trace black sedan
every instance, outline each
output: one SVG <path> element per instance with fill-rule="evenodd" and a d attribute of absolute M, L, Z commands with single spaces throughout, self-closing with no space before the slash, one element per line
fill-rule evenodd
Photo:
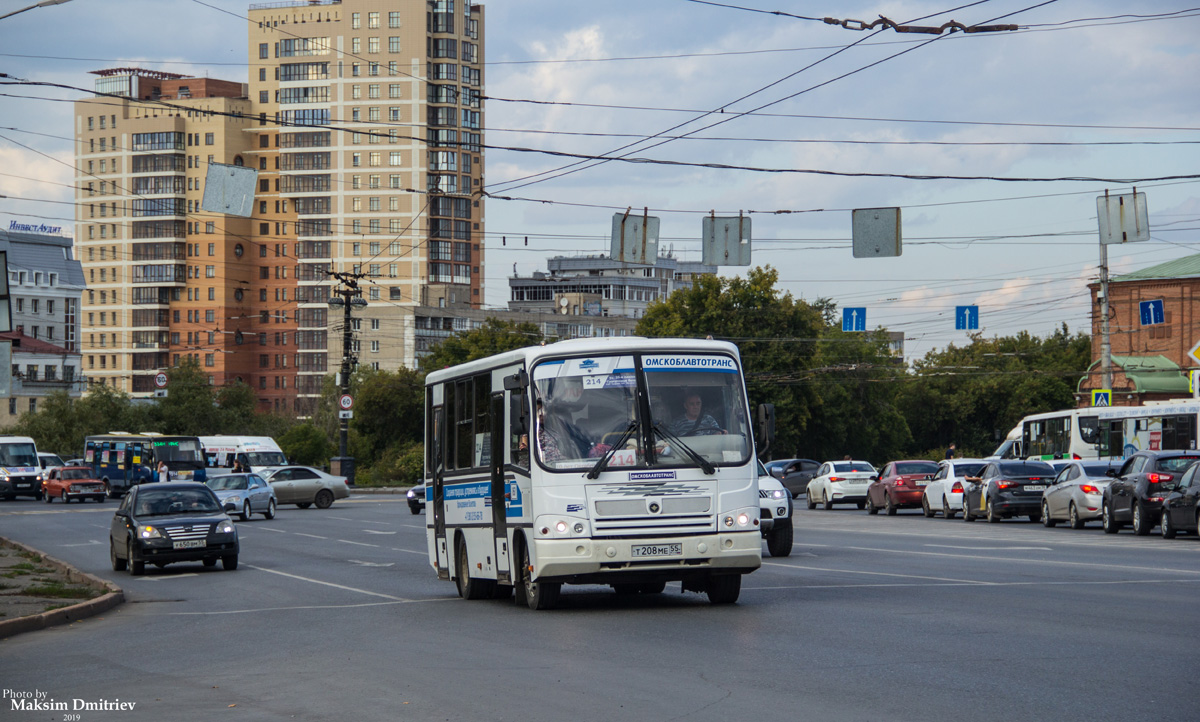
<path fill-rule="evenodd" d="M 239 543 L 234 524 L 211 489 L 199 482 L 167 482 L 132 486 L 115 514 L 110 527 L 110 557 L 113 571 L 123 571 L 128 566 L 132 575 L 143 575 L 147 562 L 163 568 L 167 563 L 200 561 L 207 567 L 214 566 L 219 558 L 225 570 L 235 570 L 238 564 Z"/>
<path fill-rule="evenodd" d="M 422 482 L 409 489 L 406 495 L 407 502 L 413 515 L 417 515 L 421 513 L 425 510 L 426 502 L 426 485 Z"/>
<path fill-rule="evenodd" d="M 1053 467 L 1043 461 L 993 461 L 984 467 L 978 480 L 967 485 L 963 499 L 964 521 L 970 522 L 979 516 L 985 516 L 989 522 L 998 522 L 1003 518 L 1026 516 L 1033 522 L 1041 522 L 1041 509 L 1042 495 L 1057 473 Z"/>
<path fill-rule="evenodd" d="M 1192 464 L 1162 502 L 1161 531 L 1163 537 L 1169 539 L 1181 533 L 1200 533 L 1200 480 L 1200 464 Z"/>
<path fill-rule="evenodd" d="M 1115 534 L 1128 522 L 1136 535 L 1148 535 L 1159 522 L 1164 498 L 1171 490 L 1189 466 L 1200 459 L 1200 454 L 1196 451 L 1175 450 L 1171 451 L 1139 451 L 1125 460 L 1113 481 L 1103 492 L 1101 515 L 1102 525 L 1106 533 Z"/>

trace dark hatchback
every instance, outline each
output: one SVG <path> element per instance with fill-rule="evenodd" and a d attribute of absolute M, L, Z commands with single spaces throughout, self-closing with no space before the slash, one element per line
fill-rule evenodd
<path fill-rule="evenodd" d="M 1103 492 L 1101 515 L 1102 525 L 1106 533 L 1115 534 L 1127 523 L 1131 525 L 1135 534 L 1146 536 L 1159 523 L 1164 499 L 1191 465 L 1200 459 L 1200 453 L 1195 451 L 1175 450 L 1171 451 L 1141 451 L 1126 459 L 1112 482 Z"/>
<path fill-rule="evenodd" d="M 1183 533 L 1200 533 L 1200 464 L 1192 464 L 1164 499 L 1160 523 L 1162 536 L 1169 539 Z"/>
<path fill-rule="evenodd" d="M 1047 463 L 1039 461 L 996 461 L 988 463 L 983 469 L 978 481 L 966 486 L 963 501 L 964 521 L 970 522 L 979 517 L 986 517 L 989 522 L 997 522 L 1004 518 L 1027 516 L 1033 522 L 1041 521 L 1041 504 L 1043 492 L 1051 483 L 1056 474 L 1055 469 Z"/>
<path fill-rule="evenodd" d="M 128 566 L 132 575 L 143 574 L 147 563 L 162 567 L 169 563 L 201 561 L 206 567 L 214 566 L 219 559 L 226 570 L 236 569 L 238 564 L 239 542 L 234 524 L 211 489 L 199 482 L 165 482 L 131 487 L 114 516 L 110 528 L 110 557 L 113 571 L 123 571 Z"/>
<path fill-rule="evenodd" d="M 820 466 L 819 462 L 809 459 L 787 459 L 769 462 L 765 464 L 769 474 L 780 480 L 793 498 L 805 493 L 809 482 L 813 477 Z"/>

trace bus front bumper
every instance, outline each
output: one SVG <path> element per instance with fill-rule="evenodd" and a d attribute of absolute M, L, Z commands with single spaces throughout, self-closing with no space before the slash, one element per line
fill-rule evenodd
<path fill-rule="evenodd" d="M 712 573 L 747 573 L 761 566 L 761 535 L 758 529 L 744 531 L 672 537 L 654 540 L 631 538 L 587 539 L 533 539 L 534 580 L 554 582 L 604 584 L 625 581 L 640 577 L 671 581 Z"/>

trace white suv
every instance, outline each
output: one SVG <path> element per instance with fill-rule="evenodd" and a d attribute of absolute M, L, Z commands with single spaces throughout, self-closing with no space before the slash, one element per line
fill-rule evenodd
<path fill-rule="evenodd" d="M 793 544 L 792 503 L 790 494 L 779 480 L 769 475 L 759 461 L 758 466 L 759 479 L 760 529 L 763 537 L 767 542 L 768 551 L 772 557 L 789 557 Z"/>

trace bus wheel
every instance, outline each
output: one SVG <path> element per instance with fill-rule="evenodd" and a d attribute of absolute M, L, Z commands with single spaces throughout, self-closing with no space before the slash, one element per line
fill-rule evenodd
<path fill-rule="evenodd" d="M 517 597 L 518 602 L 523 600 L 531 610 L 544 610 L 551 609 L 557 604 L 561 590 L 561 583 L 535 582 L 531 580 L 530 561 L 527 547 L 523 545 L 521 559 L 522 564 L 520 571 L 521 584 L 518 588 Z"/>
<path fill-rule="evenodd" d="M 731 575 L 715 575 L 709 578 L 706 587 L 706 593 L 711 604 L 731 604 L 736 602 L 740 594 L 741 580 L 741 574 L 733 574 Z"/>
<path fill-rule="evenodd" d="M 456 566 L 456 580 L 459 597 L 470 600 L 480 599 L 491 595 L 493 591 L 489 588 L 488 580 L 473 579 L 470 574 L 470 568 L 465 540 L 460 536 L 457 543 Z"/>

